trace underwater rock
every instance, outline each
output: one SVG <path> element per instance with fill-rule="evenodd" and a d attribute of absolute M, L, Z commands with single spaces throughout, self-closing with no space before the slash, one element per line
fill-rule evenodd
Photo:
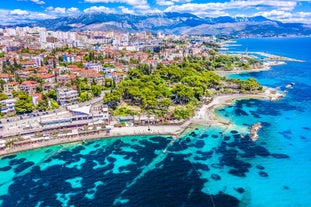
<path fill-rule="evenodd" d="M 265 168 L 261 165 L 256 165 L 256 168 L 260 170 L 264 170 Z"/>
<path fill-rule="evenodd" d="M 232 169 L 228 171 L 230 172 L 229 173 L 235 176 L 240 177 L 246 177 L 246 174 L 244 172 L 237 169 Z"/>
<path fill-rule="evenodd" d="M 7 171 L 11 169 L 11 167 L 9 166 L 4 166 L 6 167 L 2 167 L 1 166 L 0 171 Z"/>
<path fill-rule="evenodd" d="M 280 154 L 272 153 L 271 156 L 277 159 L 284 159 L 289 158 L 289 156 L 285 154 Z"/>
<path fill-rule="evenodd" d="M 266 172 L 262 171 L 260 171 L 259 174 L 261 177 L 268 177 L 268 174 Z"/>
<path fill-rule="evenodd" d="M 203 140 L 199 140 L 195 143 L 195 147 L 198 148 L 202 148 L 206 145 L 205 144 Z"/>
<path fill-rule="evenodd" d="M 18 165 L 22 163 L 27 159 L 23 158 L 19 158 L 21 159 L 17 159 L 11 160 L 9 164 L 12 165 Z"/>
<path fill-rule="evenodd" d="M 1 158 L 1 160 L 8 159 L 12 159 L 16 157 L 18 155 L 7 155 L 9 156 L 5 156 Z"/>
<path fill-rule="evenodd" d="M 212 167 L 218 169 L 224 168 L 223 167 L 223 165 L 216 163 L 211 164 Z"/>
<path fill-rule="evenodd" d="M 221 178 L 219 175 L 215 174 L 211 174 L 211 178 L 214 180 L 220 180 Z"/>
<path fill-rule="evenodd" d="M 14 172 L 17 173 L 18 173 L 24 170 L 33 165 L 35 164 L 32 162 L 26 162 L 24 163 L 23 163 L 14 169 Z"/>
<path fill-rule="evenodd" d="M 239 193 L 241 194 L 245 192 L 244 188 L 241 187 L 234 189 Z"/>

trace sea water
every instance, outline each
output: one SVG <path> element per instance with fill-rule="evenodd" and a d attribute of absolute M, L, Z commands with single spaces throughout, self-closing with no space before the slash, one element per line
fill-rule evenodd
<path fill-rule="evenodd" d="M 231 77 L 243 79 L 254 77 L 264 85 L 285 90 L 285 86 L 292 82 L 296 83 L 292 89 L 288 89 L 287 95 L 283 100 L 273 102 L 253 99 L 236 101 L 232 106 L 217 109 L 217 113 L 221 118 L 232 123 L 226 126 L 216 125 L 211 127 L 201 126 L 194 126 L 172 144 L 172 137 L 158 136 L 138 136 L 103 139 L 83 144 L 79 143 L 42 148 L 0 158 L 0 206 L 149 206 L 249 206 L 253 207 L 268 206 L 311 206 L 311 155 L 309 151 L 311 144 L 311 51 L 311 38 L 268 38 L 266 39 L 247 39 L 237 40 L 237 44 L 228 49 L 232 51 L 264 52 L 304 60 L 305 62 L 289 62 L 285 65 L 273 67 L 272 70 L 254 73 L 246 73 L 239 75 L 231 75 Z M 249 139 L 249 129 L 251 125 L 260 121 L 263 127 L 259 132 L 259 138 L 255 143 Z"/>

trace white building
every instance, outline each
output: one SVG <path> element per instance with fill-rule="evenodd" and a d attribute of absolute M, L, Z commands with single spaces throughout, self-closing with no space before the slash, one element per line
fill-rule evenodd
<path fill-rule="evenodd" d="M 0 101 L 0 102 L 2 106 L 2 108 L 0 108 L 0 111 L 1 113 L 5 113 L 6 114 L 15 112 L 15 104 L 17 100 L 16 98 L 11 98 L 13 99 L 7 99 Z"/>
<path fill-rule="evenodd" d="M 60 105 L 76 103 L 78 102 L 78 99 L 79 95 L 77 90 L 75 90 L 68 88 L 58 88 L 57 91 L 57 101 Z"/>

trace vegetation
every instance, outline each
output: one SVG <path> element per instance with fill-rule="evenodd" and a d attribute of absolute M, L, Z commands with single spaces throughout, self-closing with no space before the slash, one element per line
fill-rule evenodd
<path fill-rule="evenodd" d="M 34 107 L 32 101 L 32 97 L 26 93 L 22 91 L 20 91 L 17 100 L 15 104 L 15 109 L 17 114 L 28 113 L 32 112 L 34 109 Z"/>
<path fill-rule="evenodd" d="M 123 80 L 115 89 L 105 95 L 104 102 L 114 109 L 114 113 L 120 115 L 132 115 L 136 113 L 126 107 L 117 107 L 119 103 L 126 103 L 131 106 L 138 106 L 143 111 L 161 116 L 170 115 L 178 119 L 185 119 L 190 117 L 193 113 L 200 100 L 206 96 L 210 96 L 213 92 L 220 93 L 230 87 L 230 92 L 253 92 L 263 89 L 255 79 L 249 79 L 245 81 L 223 78 L 211 71 L 207 65 L 207 61 L 192 59 L 186 59 L 183 63 L 175 64 L 164 66 L 160 63 L 154 71 L 146 65 L 139 65 L 136 69 L 131 69 L 128 73 L 128 77 Z M 233 61 L 234 57 L 219 57 L 219 62 Z"/>

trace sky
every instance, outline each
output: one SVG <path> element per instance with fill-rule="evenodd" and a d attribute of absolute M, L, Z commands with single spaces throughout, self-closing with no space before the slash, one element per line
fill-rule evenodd
<path fill-rule="evenodd" d="M 168 12 L 191 13 L 200 17 L 237 16 L 247 17 L 258 16 L 263 16 L 267 18 L 284 22 L 298 22 L 311 24 L 311 0 L 0 0 L 0 25 L 4 25 L 29 22 L 46 19 L 56 18 L 65 16 L 78 15 L 97 12 L 114 13 L 124 13 L 138 15 L 157 13 Z"/>

